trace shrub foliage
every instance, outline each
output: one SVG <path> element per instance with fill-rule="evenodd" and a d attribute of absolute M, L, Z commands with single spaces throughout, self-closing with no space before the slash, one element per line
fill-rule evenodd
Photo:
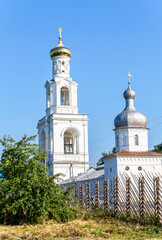
<path fill-rule="evenodd" d="M 41 152 L 38 145 L 32 142 L 35 140 L 35 136 L 29 137 L 25 135 L 21 140 L 17 142 L 13 139 L 9 137 L 5 137 L 0 141 L 3 147 L 3 150 L 0 165 L 0 169 L 2 176 L 0 180 L 0 224 L 9 224 L 36 223 L 41 222 L 44 220 L 54 219 L 58 221 L 66 222 L 70 219 L 75 217 L 76 212 L 69 207 L 68 203 L 70 196 L 69 191 L 60 188 L 56 182 L 55 177 L 51 176 L 42 163 L 45 158 L 45 154 Z"/>

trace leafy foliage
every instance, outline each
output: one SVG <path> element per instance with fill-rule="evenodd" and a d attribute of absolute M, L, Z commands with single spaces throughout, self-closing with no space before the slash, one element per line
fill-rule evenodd
<path fill-rule="evenodd" d="M 45 158 L 45 154 L 41 152 L 38 145 L 30 142 L 34 141 L 36 136 L 28 137 L 25 134 L 21 141 L 16 142 L 14 139 L 5 137 L 0 141 L 3 147 L 3 151 L 0 164 L 0 170 L 2 174 L 2 177 L 0 181 L 0 223 L 5 224 L 11 224 L 34 223 L 41 222 L 44 220 L 52 219 L 65 222 L 69 219 L 74 218 L 77 213 L 69 207 L 68 202 L 70 199 L 69 191 L 60 188 L 56 182 L 54 177 L 49 175 L 43 163 Z"/>
<path fill-rule="evenodd" d="M 103 151 L 102 156 L 99 160 L 98 159 L 97 166 L 101 166 L 100 165 L 104 164 L 104 157 L 109 156 L 107 155 L 114 154 L 116 152 L 116 148 L 114 146 L 111 152 L 110 150 L 109 153 L 104 152 Z"/>
<path fill-rule="evenodd" d="M 162 143 L 159 144 L 154 146 L 153 152 L 154 151 L 155 152 L 162 153 Z"/>

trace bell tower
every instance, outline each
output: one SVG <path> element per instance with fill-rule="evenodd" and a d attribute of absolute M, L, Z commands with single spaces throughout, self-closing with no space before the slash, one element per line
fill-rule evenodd
<path fill-rule="evenodd" d="M 89 167 L 88 140 L 88 118 L 87 114 L 78 114 L 77 97 L 77 88 L 78 84 L 71 79 L 70 74 L 70 64 L 71 52 L 68 48 L 63 45 L 62 40 L 62 30 L 63 29 L 59 28 L 59 41 L 57 46 L 51 49 L 50 54 L 52 62 L 52 80 L 47 80 L 45 85 L 46 91 L 46 113 L 45 117 L 41 119 L 38 123 L 39 137 L 39 143 L 42 148 L 42 150 L 47 152 L 47 157 L 46 162 L 47 166 L 51 171 L 53 175 L 60 173 L 65 175 L 64 179 L 70 178 L 75 176 L 82 172 L 86 171 Z"/>

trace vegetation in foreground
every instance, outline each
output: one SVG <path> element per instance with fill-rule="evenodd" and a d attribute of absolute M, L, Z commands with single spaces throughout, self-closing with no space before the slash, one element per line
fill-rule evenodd
<path fill-rule="evenodd" d="M 45 154 L 41 152 L 38 145 L 32 142 L 35 140 L 35 136 L 29 137 L 25 135 L 21 140 L 17 142 L 13 139 L 9 137 L 5 137 L 0 141 L 3 147 L 3 151 L 0 163 L 0 170 L 1 174 L 0 183 L 0 224 L 5 224 L 16 225 L 25 223 L 30 224 L 40 223 L 44 220 L 48 220 L 52 219 L 61 222 L 67 222 L 68 220 L 75 219 L 76 211 L 70 207 L 68 203 L 70 199 L 69 191 L 60 188 L 54 179 L 54 177 L 49 175 L 49 173 L 42 162 L 44 162 Z"/>
<path fill-rule="evenodd" d="M 102 218 L 94 217 L 96 218 L 91 218 L 87 220 L 81 219 L 83 220 L 76 220 L 66 223 L 57 223 L 52 220 L 47 222 L 48 223 L 33 225 L 11 226 L 0 226 L 0 239 L 5 240 L 13 239 L 18 240 L 22 239 L 31 240 L 39 240 L 39 239 L 43 240 L 62 239 L 79 239 L 81 240 L 96 239 L 100 240 L 105 239 L 134 239 L 138 240 L 145 239 L 162 239 L 162 232 L 160 226 L 140 226 L 139 224 L 124 222 L 115 218 L 109 217 Z"/>
<path fill-rule="evenodd" d="M 143 225 L 147 222 L 145 222 L 141 225 L 130 218 L 121 220 L 116 217 L 112 217 L 112 215 L 104 214 L 100 208 L 90 212 L 85 212 L 81 210 L 77 210 L 68 206 L 71 200 L 70 195 L 74 192 L 70 189 L 66 191 L 58 186 L 53 176 L 50 176 L 48 171 L 42 163 L 45 158 L 45 154 L 41 152 L 37 144 L 31 143 L 36 137 L 28 137 L 25 135 L 21 140 L 17 142 L 13 139 L 9 137 L 5 137 L 0 141 L 3 147 L 3 151 L 0 163 L 0 171 L 1 175 L 0 184 L 0 225 L 0 239 L 4 240 L 10 239 L 14 240 L 23 239 L 74 239 L 154 239 L 162 239 L 161 237 L 162 231 L 160 226 Z M 74 220 L 71 222 L 67 221 Z"/>

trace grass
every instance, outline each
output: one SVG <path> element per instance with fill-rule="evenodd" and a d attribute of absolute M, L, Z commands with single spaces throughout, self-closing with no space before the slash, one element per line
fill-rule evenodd
<path fill-rule="evenodd" d="M 162 229 L 158 226 L 141 226 L 137 223 L 131 223 L 125 222 L 115 218 L 107 216 L 103 218 L 99 217 L 90 218 L 86 220 L 84 219 L 76 220 L 66 223 L 57 223 L 53 221 L 48 221 L 47 223 L 34 225 L 10 226 L 4 226 L 0 225 L 0 240 L 17 240 L 21 239 L 32 240 L 47 240 L 58 239 L 62 240 L 67 239 L 67 240 L 76 239 L 84 240 L 95 239 L 99 240 L 108 239 L 123 239 L 121 240 L 128 239 L 134 239 L 138 240 L 145 239 L 162 239 Z"/>

